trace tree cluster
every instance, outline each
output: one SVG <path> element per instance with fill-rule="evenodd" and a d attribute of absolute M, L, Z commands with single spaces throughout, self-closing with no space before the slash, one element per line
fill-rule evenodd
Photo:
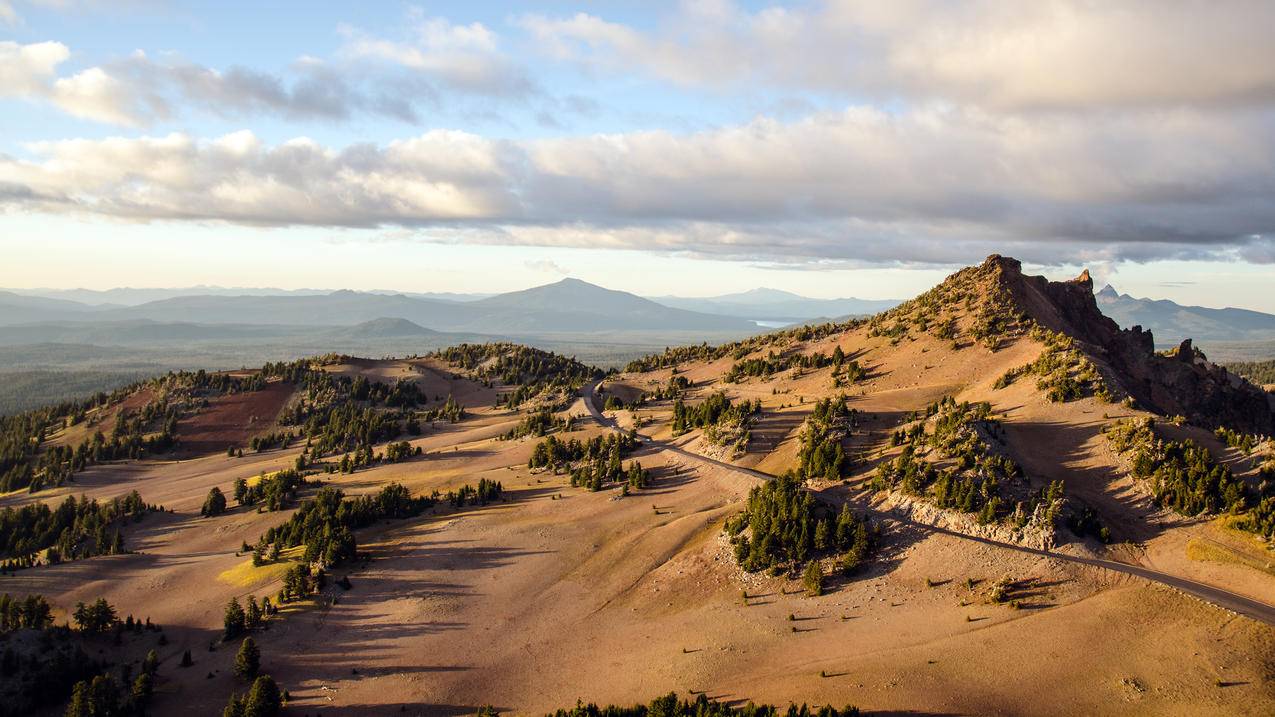
<path fill-rule="evenodd" d="M 1007 483 L 1021 480 L 1023 475 L 1020 467 L 1009 457 L 992 449 L 987 438 L 1000 435 L 1001 425 L 991 417 L 991 406 L 987 403 L 957 402 L 948 396 L 905 418 L 917 422 L 910 427 L 898 430 L 891 437 L 891 446 L 904 445 L 901 455 L 879 465 L 872 479 L 872 487 L 877 490 L 898 489 L 910 495 L 926 497 L 938 507 L 976 513 L 980 523 L 991 523 L 1006 517 L 1008 500 L 1001 493 Z M 1022 527 L 1036 509 L 1037 498 L 1015 504 L 1011 519 Z M 1046 500 L 1048 506 L 1037 519 L 1051 525 L 1062 505 Z M 942 466 L 921 456 L 929 452 Z M 926 432 L 926 421 L 932 419 L 930 432 Z"/>
<path fill-rule="evenodd" d="M 163 509 L 147 505 L 135 490 L 128 494 L 103 502 L 83 497 L 68 496 L 54 510 L 44 503 L 29 504 L 20 508 L 6 507 L 0 514 L 0 557 L 6 558 L 5 568 L 28 567 L 36 563 L 35 553 L 47 549 L 44 560 L 49 564 L 107 554 L 119 554 L 125 549 L 120 528 L 126 523 L 140 521 L 148 512 Z"/>
<path fill-rule="evenodd" d="M 571 416 L 563 417 L 557 416 L 545 407 L 523 417 L 515 427 L 511 429 L 502 437 L 506 440 L 512 440 L 528 436 L 543 437 L 555 431 L 568 432 L 574 429 L 575 418 Z"/>
<path fill-rule="evenodd" d="M 548 394 L 570 395 L 574 393 L 588 381 L 600 379 L 604 375 L 601 370 L 568 357 L 530 347 L 508 343 L 487 343 L 483 344 L 462 344 L 434 352 L 434 356 L 464 370 L 470 378 L 490 386 L 497 382 L 507 386 L 518 386 L 514 391 L 501 399 L 509 408 L 515 408 L 527 401 Z"/>
<path fill-rule="evenodd" d="M 254 506 L 260 503 L 266 510 L 273 511 L 282 510 L 296 498 L 297 491 L 305 484 L 304 476 L 295 469 L 285 469 L 271 473 L 262 473 L 252 485 L 245 479 L 240 478 L 235 481 L 233 494 L 237 503 L 242 506 Z"/>
<path fill-rule="evenodd" d="M 1037 325 L 1031 330 L 1031 336 L 1045 344 L 1045 348 L 1036 360 L 1029 364 L 1009 370 L 995 381 L 993 388 L 998 389 L 1006 387 L 1023 375 L 1035 375 L 1037 389 L 1045 392 L 1046 398 L 1053 402 L 1067 402 L 1090 396 L 1094 396 L 1106 402 L 1113 401 L 1113 395 L 1094 363 L 1086 357 L 1072 338 L 1059 332 L 1051 331 Z"/>
<path fill-rule="evenodd" d="M 1106 428 L 1107 437 L 1116 452 L 1129 454 L 1132 475 L 1137 479 L 1148 481 L 1155 501 L 1162 506 L 1188 516 L 1225 510 L 1235 513 L 1244 512 L 1250 501 L 1243 481 L 1233 476 L 1229 467 L 1217 463 L 1206 448 L 1189 439 L 1184 441 L 1161 440 L 1155 433 L 1153 418 L 1120 420 Z"/>
<path fill-rule="evenodd" d="M 820 503 L 803 486 L 802 480 L 791 471 L 752 489 L 744 512 L 727 521 L 725 528 L 734 546 L 734 554 L 742 568 L 751 572 L 773 568 L 797 570 L 808 561 L 836 555 L 842 568 L 849 572 L 857 569 L 872 549 L 873 533 L 866 519 L 856 515 L 845 504 L 839 513 L 834 513 L 831 507 Z"/>
<path fill-rule="evenodd" d="M 33 629 L 40 630 L 52 624 L 52 608 L 42 595 L 28 595 L 24 598 L 19 598 L 6 593 L 0 596 L 0 635 L 21 629 Z"/>
<path fill-rule="evenodd" d="M 856 424 L 857 412 L 847 407 L 845 396 L 839 396 L 821 399 L 807 418 L 800 436 L 797 473 L 802 480 L 822 479 L 827 480 L 839 480 L 849 467 L 849 461 L 842 446 L 842 440 Z"/>

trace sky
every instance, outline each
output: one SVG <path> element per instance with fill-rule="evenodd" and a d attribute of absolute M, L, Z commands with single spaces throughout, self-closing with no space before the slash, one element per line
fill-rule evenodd
<path fill-rule="evenodd" d="M 931 0 L 798 2 L 521 2 L 341 3 L 0 0 L 0 286 L 19 288 L 211 285 L 491 292 L 524 288 L 570 276 L 646 295 L 705 296 L 767 286 L 819 297 L 905 298 L 993 252 L 1018 257 L 1033 271 L 1062 279 L 1087 268 L 1125 293 L 1209 306 L 1238 306 L 1275 312 L 1275 48 L 1275 2 L 1169 0 L 998 2 Z"/>

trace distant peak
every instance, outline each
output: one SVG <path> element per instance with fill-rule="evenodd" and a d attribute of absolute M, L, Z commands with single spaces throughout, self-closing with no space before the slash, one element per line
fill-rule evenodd
<path fill-rule="evenodd" d="M 1101 290 L 1097 292 L 1097 296 L 1105 298 L 1118 298 L 1119 294 L 1112 285 L 1106 284 Z"/>

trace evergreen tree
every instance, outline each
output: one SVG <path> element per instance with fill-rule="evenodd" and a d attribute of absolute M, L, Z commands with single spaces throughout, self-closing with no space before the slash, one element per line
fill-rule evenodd
<path fill-rule="evenodd" d="M 234 669 L 236 675 L 247 680 L 257 677 L 260 665 L 260 651 L 252 637 L 246 637 L 243 642 L 235 658 Z"/>
<path fill-rule="evenodd" d="M 236 598 L 231 598 L 225 609 L 224 618 L 224 625 L 223 640 L 231 640 L 244 632 L 245 626 L 246 616 L 242 607 Z"/>
<path fill-rule="evenodd" d="M 282 698 L 276 682 L 268 675 L 261 675 L 256 678 L 243 704 L 243 717 L 274 717 L 279 714 L 282 704 Z"/>
<path fill-rule="evenodd" d="M 227 504 L 226 498 L 220 489 L 214 486 L 210 490 L 201 509 L 201 516 L 209 517 L 218 515 L 222 513 L 226 510 Z"/>

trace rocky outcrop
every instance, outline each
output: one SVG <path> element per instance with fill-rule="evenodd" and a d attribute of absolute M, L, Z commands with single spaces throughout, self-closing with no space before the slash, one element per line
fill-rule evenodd
<path fill-rule="evenodd" d="M 1166 415 L 1182 415 L 1198 425 L 1213 427 L 1224 425 L 1238 430 L 1269 435 L 1275 433 L 1275 417 L 1269 396 L 1261 389 L 1209 362 L 1195 350 L 1189 338 L 1169 357 L 1155 353 L 1152 334 L 1138 326 L 1125 330 L 1099 311 L 1088 270 L 1071 281 L 1053 282 L 1041 276 L 1024 275 L 1018 260 L 993 254 L 978 270 L 989 273 L 1001 291 L 1011 297 L 1017 308 L 1048 329 L 1067 334 L 1078 341 L 1085 353 L 1109 375 L 1115 377 L 1124 393 L 1134 398 L 1141 407 Z"/>

